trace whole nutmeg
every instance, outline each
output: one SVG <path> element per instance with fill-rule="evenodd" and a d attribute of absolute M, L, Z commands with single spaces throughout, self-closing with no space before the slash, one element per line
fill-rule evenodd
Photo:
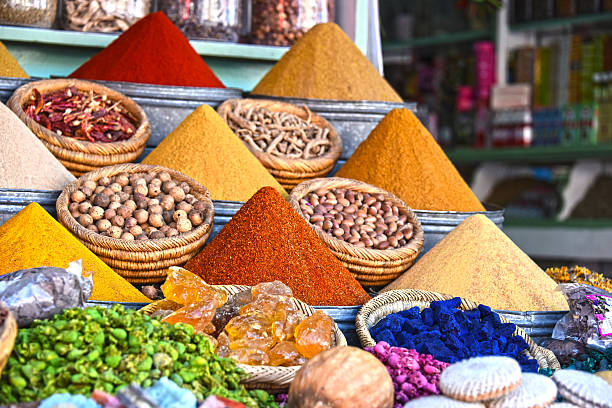
<path fill-rule="evenodd" d="M 121 199 L 119 195 L 115 193 L 108 198 L 110 198 L 110 202 L 116 202 L 121 203 Z"/>
<path fill-rule="evenodd" d="M 150 183 L 152 179 L 156 177 L 157 173 L 154 171 L 150 171 L 145 174 L 144 173 L 144 177 L 148 184 L 149 183 Z"/>
<path fill-rule="evenodd" d="M 71 193 L 71 201 L 79 203 L 85 200 L 86 199 L 86 195 L 81 190 L 77 190 Z"/>
<path fill-rule="evenodd" d="M 198 226 L 202 224 L 203 222 L 202 214 L 201 212 L 196 210 L 193 210 L 189 212 L 188 217 L 191 222 L 193 226 Z"/>
<path fill-rule="evenodd" d="M 150 286 L 146 286 L 142 287 L 142 293 L 147 297 L 152 300 L 157 300 L 161 297 L 159 297 L 157 289 L 153 286 L 148 285 Z"/>
<path fill-rule="evenodd" d="M 177 223 L 173 221 L 174 222 L 172 222 L 168 224 L 171 229 L 174 228 L 172 229 L 176 229 L 177 225 Z"/>
<path fill-rule="evenodd" d="M 186 194 L 185 201 L 190 204 L 192 205 L 198 200 L 191 194 Z"/>
<path fill-rule="evenodd" d="M 93 195 L 94 191 L 95 190 L 87 187 L 82 187 L 81 190 L 86 196 L 87 197 L 91 197 Z"/>
<path fill-rule="evenodd" d="M 161 193 L 161 186 L 156 185 L 152 185 L 150 184 L 148 188 L 148 193 L 149 197 L 156 197 L 160 195 Z"/>
<path fill-rule="evenodd" d="M 102 219 L 104 216 L 104 209 L 98 206 L 92 206 L 89 211 L 89 213 L 95 221 Z"/>
<path fill-rule="evenodd" d="M 142 209 L 137 209 L 139 210 L 134 211 L 133 215 L 136 219 L 140 225 L 148 222 L 149 214 L 146 210 Z"/>
<path fill-rule="evenodd" d="M 112 209 L 108 209 L 104 211 L 104 218 L 108 220 L 110 220 L 114 217 L 116 216 L 116 210 Z"/>
<path fill-rule="evenodd" d="M 181 181 L 180 186 L 183 190 L 185 194 L 191 193 L 190 192 L 191 188 L 187 182 L 182 182 Z"/>
<path fill-rule="evenodd" d="M 158 239 L 165 238 L 166 236 L 164 233 L 158 230 L 156 231 L 152 231 L 149 235 L 148 237 L 151 239 Z"/>
<path fill-rule="evenodd" d="M 71 212 L 71 216 L 76 219 L 78 220 L 78 218 L 79 218 L 81 214 L 78 210 L 78 209 L 75 211 Z"/>
<path fill-rule="evenodd" d="M 179 233 L 177 229 L 173 228 L 169 228 L 167 232 L 165 233 L 166 237 L 171 237 L 179 235 Z"/>
<path fill-rule="evenodd" d="M 188 213 L 192 210 L 192 205 L 186 202 L 186 201 L 182 201 L 178 203 L 175 208 L 178 210 L 182 210 Z"/>
<path fill-rule="evenodd" d="M 98 232 L 98 227 L 97 229 L 96 225 L 92 224 L 88 226 L 87 229 L 93 232 Z"/>
<path fill-rule="evenodd" d="M 120 196 L 120 201 L 121 203 L 125 203 L 126 201 L 130 199 L 131 195 L 123 191 L 122 191 L 118 193 L 119 198 Z"/>
<path fill-rule="evenodd" d="M 175 205 L 175 201 L 173 197 L 170 195 L 167 195 L 163 196 L 160 202 L 161 207 L 165 210 L 167 211 L 171 211 L 173 210 Z"/>
<path fill-rule="evenodd" d="M 192 204 L 193 205 L 193 209 L 200 211 L 204 211 L 206 209 L 206 205 L 204 201 L 199 201 L 199 200 Z"/>
<path fill-rule="evenodd" d="M 108 177 L 105 176 L 98 179 L 98 185 L 103 186 L 109 186 L 111 183 L 111 179 Z"/>
<path fill-rule="evenodd" d="M 147 184 L 147 182 L 144 177 L 135 177 L 131 183 L 131 184 L 134 189 L 139 185 L 143 185 L 146 186 Z"/>
<path fill-rule="evenodd" d="M 147 235 L 143 233 L 136 237 L 136 240 L 140 240 L 140 241 L 149 239 Z"/>
<path fill-rule="evenodd" d="M 133 210 L 125 205 L 122 205 L 116 210 L 117 214 L 125 218 L 131 217 Z"/>
<path fill-rule="evenodd" d="M 88 213 L 92 206 L 92 204 L 86 201 L 79 203 L 79 211 L 82 213 Z"/>
<path fill-rule="evenodd" d="M 164 225 L 158 230 L 165 234 L 168 231 L 170 227 L 168 225 Z"/>
<path fill-rule="evenodd" d="M 138 193 L 139 194 L 143 194 L 141 195 L 147 196 L 149 192 L 147 185 L 136 185 L 134 188 L 134 194 Z"/>
<path fill-rule="evenodd" d="M 125 222 L 125 219 L 122 217 L 118 215 L 117 215 L 111 219 L 111 223 L 116 226 L 121 227 L 123 227 Z"/>
<path fill-rule="evenodd" d="M 183 200 L 184 199 L 186 194 L 182 188 L 177 186 L 178 187 L 174 187 L 170 190 L 169 194 L 174 198 L 175 202 L 179 202 Z"/>
<path fill-rule="evenodd" d="M 131 241 L 135 240 L 134 236 L 130 233 L 129 232 L 125 232 L 121 234 L 120 239 L 125 240 Z"/>
<path fill-rule="evenodd" d="M 116 238 L 120 238 L 123 232 L 121 228 L 117 226 L 113 225 L 107 230 L 107 232 L 109 237 Z"/>
<path fill-rule="evenodd" d="M 179 218 L 177 222 L 177 229 L 180 233 L 184 233 L 192 230 L 192 224 L 190 220 L 186 218 Z"/>
<path fill-rule="evenodd" d="M 151 232 L 156 231 L 157 231 L 157 228 L 150 226 L 146 226 L 148 227 L 143 227 L 143 233 L 149 235 Z"/>
<path fill-rule="evenodd" d="M 119 173 L 115 178 L 115 182 L 119 184 L 120 186 L 124 187 L 128 185 L 129 183 L 129 177 L 128 173 L 124 173 Z"/>
<path fill-rule="evenodd" d="M 162 182 L 158 177 L 154 178 L 149 182 L 149 186 L 156 185 L 154 186 L 159 186 L 161 190 Z"/>
<path fill-rule="evenodd" d="M 149 215 L 148 219 L 149 223 L 152 227 L 159 228 L 163 226 L 164 224 L 164 220 L 162 214 L 156 213 L 154 213 Z"/>
<path fill-rule="evenodd" d="M 133 187 L 129 185 L 128 185 L 124 187 L 123 188 L 123 192 L 131 196 L 133 193 Z"/>
<path fill-rule="evenodd" d="M 74 212 L 78 212 L 79 210 L 79 205 L 81 205 L 77 202 L 71 202 L 68 207 L 69 211 L 69 212 L 73 213 Z"/>
<path fill-rule="evenodd" d="M 145 211 L 148 207 L 148 199 L 145 198 L 145 199 L 136 200 L 136 205 L 138 209 L 145 209 Z"/>
<path fill-rule="evenodd" d="M 93 191 L 94 191 L 98 185 L 95 181 L 91 180 L 85 180 L 83 184 L 83 188 L 87 188 Z"/>
<path fill-rule="evenodd" d="M 162 187 L 162 191 L 167 194 L 169 194 L 172 189 L 178 185 L 172 180 L 168 180 L 168 181 L 163 182 Z"/>
<path fill-rule="evenodd" d="M 129 233 L 136 237 L 142 234 L 143 232 L 143 230 L 141 226 L 139 225 L 134 225 L 136 226 L 132 226 L 129 230 Z"/>
<path fill-rule="evenodd" d="M 108 207 L 110 209 L 117 210 L 120 206 L 121 208 L 121 203 L 117 202 L 111 202 Z"/>
<path fill-rule="evenodd" d="M 110 198 L 108 195 L 101 193 L 97 193 L 93 201 L 93 205 L 101 207 L 103 208 L 107 208 L 110 203 Z"/>
<path fill-rule="evenodd" d="M 187 219 L 187 214 L 185 211 L 181 210 L 176 210 L 178 211 L 174 211 L 173 216 L 173 220 L 178 223 L 179 220 L 182 219 Z"/>
<path fill-rule="evenodd" d="M 137 225 L 139 225 L 138 220 L 137 222 L 136 218 L 129 216 L 131 217 L 129 217 L 125 219 L 124 228 L 130 229 L 131 228 Z M 138 235 L 140 234 L 135 234 L 135 236 Z"/>
<path fill-rule="evenodd" d="M 122 191 L 122 185 L 116 182 L 112 183 L 111 183 L 109 187 L 113 192 L 118 193 L 121 191 Z"/>
<path fill-rule="evenodd" d="M 173 211 L 168 211 L 164 210 L 162 213 L 162 215 L 163 219 L 166 224 L 171 224 L 169 223 L 173 222 Z"/>
<path fill-rule="evenodd" d="M 83 227 L 87 227 L 93 223 L 93 218 L 88 214 L 81 214 L 78 219 L 79 224 L 83 226 Z"/>
<path fill-rule="evenodd" d="M 149 207 L 153 205 L 158 205 L 160 204 L 160 200 L 157 198 L 149 198 Z"/>
<path fill-rule="evenodd" d="M 108 230 L 112 225 L 110 221 L 105 219 L 101 219 L 96 222 L 96 226 L 97 226 L 99 232 L 104 232 Z"/>
<path fill-rule="evenodd" d="M 150 204 L 148 210 L 150 214 L 162 214 L 163 210 L 163 208 L 158 204 Z"/>
<path fill-rule="evenodd" d="M 133 211 L 135 211 L 137 208 L 137 206 L 134 200 L 130 199 L 128 199 L 128 200 L 124 202 L 124 205 L 129 208 Z"/>
<path fill-rule="evenodd" d="M 105 187 L 102 193 L 110 197 L 114 194 L 116 193 L 108 187 Z"/>
<path fill-rule="evenodd" d="M 170 174 L 166 171 L 161 171 L 163 172 L 158 173 L 157 178 L 163 182 L 170 181 L 171 179 L 171 178 Z"/>
<path fill-rule="evenodd" d="M 98 186 L 94 189 L 94 193 L 97 194 L 101 193 L 105 188 L 104 186 Z"/>

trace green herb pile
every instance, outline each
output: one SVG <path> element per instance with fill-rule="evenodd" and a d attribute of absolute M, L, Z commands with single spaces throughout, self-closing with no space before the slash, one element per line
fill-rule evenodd
<path fill-rule="evenodd" d="M 89 396 L 94 389 L 114 393 L 133 382 L 148 388 L 159 378 L 166 377 L 194 392 L 199 401 L 210 395 L 218 395 L 241 402 L 252 408 L 276 408 L 273 397 L 264 391 L 256 390 L 249 391 L 239 382 L 245 375 L 232 360 L 218 357 L 209 339 L 194 332 L 193 327 L 183 324 L 170 325 L 133 310 L 128 310 L 119 305 L 115 305 L 109 309 L 98 307 L 68 309 L 50 320 L 36 321 L 28 328 L 19 330 L 14 349 L 0 378 L 0 401 L 11 403 L 40 400 L 54 394 L 67 392 Z"/>

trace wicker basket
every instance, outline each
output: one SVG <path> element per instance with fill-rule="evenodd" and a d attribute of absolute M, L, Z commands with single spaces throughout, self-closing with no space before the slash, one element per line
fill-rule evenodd
<path fill-rule="evenodd" d="M 17 327 L 17 323 L 12 314 L 9 312 L 7 317 L 4 322 L 0 327 L 0 376 L 6 364 L 13 349 L 14 344 L 17 334 L 18 329 Z"/>
<path fill-rule="evenodd" d="M 56 205 L 58 221 L 103 261 L 130 282 L 140 284 L 161 282 L 165 280 L 168 266 L 180 266 L 196 255 L 206 241 L 212 230 L 214 214 L 213 204 L 208 190 L 196 181 L 177 171 L 156 165 L 132 164 L 123 164 L 98 169 L 79 178 L 70 184 L 63 190 L 58 199 Z M 172 179 L 181 182 L 186 182 L 191 188 L 191 193 L 199 200 L 204 202 L 206 206 L 203 223 L 189 232 L 173 237 L 158 239 L 138 241 L 129 241 L 108 237 L 89 230 L 80 225 L 68 209 L 71 193 L 78 189 L 87 180 L 97 180 L 104 176 L 111 177 L 123 172 L 132 173 L 145 172 L 150 171 L 158 172 L 165 171 L 171 175 Z"/>
<path fill-rule="evenodd" d="M 366 183 L 355 180 L 336 177 L 332 178 L 320 178 L 304 182 L 297 186 L 290 194 L 289 201 L 293 207 L 302 217 L 306 218 L 301 209 L 298 201 L 312 191 L 340 188 L 348 189 L 352 191 L 383 195 L 397 205 L 401 214 L 406 214 L 410 223 L 414 225 L 414 233 L 407 245 L 399 248 L 382 250 L 358 247 L 345 241 L 332 236 L 320 228 L 310 224 L 320 238 L 333 253 L 361 284 L 367 286 L 379 286 L 388 284 L 409 268 L 417 257 L 422 247 L 424 240 L 424 233 L 420 222 L 414 212 L 402 201 L 393 194 Z"/>
<path fill-rule="evenodd" d="M 422 308 L 428 307 L 432 301 L 447 300 L 452 299 L 453 296 L 418 290 L 407 289 L 403 290 L 394 290 L 386 292 L 372 299 L 363 306 L 357 316 L 356 321 L 356 329 L 360 342 L 363 347 L 371 347 L 376 344 L 375 340 L 371 337 L 369 329 L 386 316 L 390 314 L 409 309 L 415 306 Z M 561 369 L 560 365 L 553 352 L 543 347 L 539 346 L 526 334 L 524 330 L 517 326 L 515 333 L 525 339 L 529 347 L 529 354 L 538 361 L 539 366 L 542 368 Z M 471 310 L 478 307 L 479 303 L 463 299 L 459 307 L 462 310 Z M 507 319 L 500 315 L 500 320 L 504 323 L 510 323 Z"/>
<path fill-rule="evenodd" d="M 249 149 L 284 188 L 290 190 L 303 181 L 326 176 L 333 168 L 342 153 L 342 140 L 336 131 L 327 120 L 316 114 L 298 106 L 280 101 L 261 99 L 229 99 L 217 108 L 218 114 L 228 122 L 227 115 L 234 110 L 238 101 L 244 108 L 265 108 L 275 112 L 284 112 L 293 114 L 305 120 L 310 117 L 311 122 L 320 127 L 329 129 L 329 135 L 331 143 L 331 149 L 322 156 L 310 159 L 280 157 L 260 151 L 245 143 Z"/>
<path fill-rule="evenodd" d="M 8 107 L 15 113 L 69 171 L 77 177 L 85 173 L 101 167 L 132 162 L 139 158 L 143 152 L 147 141 L 151 133 L 151 127 L 144 111 L 131 99 L 118 92 L 104 86 L 91 82 L 73 79 L 52 79 L 32 82 L 18 88 L 13 94 L 7 103 Z M 137 120 L 137 132 L 129 139 L 124 141 L 109 143 L 98 143 L 78 140 L 57 134 L 40 125 L 26 114 L 22 107 L 28 101 L 34 89 L 44 94 L 72 86 L 83 91 L 93 91 L 98 94 L 104 94 L 114 101 L 120 102 Z"/>
<path fill-rule="evenodd" d="M 250 377 L 242 381 L 247 388 L 251 388 L 262 389 L 273 392 L 280 392 L 288 389 L 290 384 L 293 380 L 296 373 L 302 367 L 298 366 L 287 367 L 257 366 L 238 364 Z M 172 301 L 162 300 L 149 304 L 140 310 L 144 313 L 150 315 L 159 310 L 177 310 L 182 306 Z M 231 295 L 250 289 L 250 286 L 238 285 L 215 285 L 215 287 Z M 346 338 L 334 322 L 334 333 L 332 347 L 339 347 L 347 345 Z M 308 316 L 312 315 L 316 310 L 300 300 L 293 298 L 292 301 L 299 311 Z"/>

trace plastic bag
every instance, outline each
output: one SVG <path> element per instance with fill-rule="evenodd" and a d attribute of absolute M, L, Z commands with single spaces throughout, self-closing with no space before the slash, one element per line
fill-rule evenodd
<path fill-rule="evenodd" d="M 579 342 L 588 347 L 604 352 L 612 346 L 612 332 L 610 324 L 612 320 L 612 294 L 604 290 L 584 284 L 570 283 L 558 285 L 566 298 L 571 311 L 556 323 L 552 337 L 559 340 L 567 339 Z"/>
<path fill-rule="evenodd" d="M 93 286 L 92 276 L 82 277 L 82 260 L 69 263 L 68 268 L 64 269 L 56 267 L 40 267 L 15 271 L 0 277 L 0 302 L 4 302 L 14 315 L 20 327 L 27 327 L 36 319 L 47 319 L 68 308 L 77 307 L 84 307 L 91 294 Z"/>

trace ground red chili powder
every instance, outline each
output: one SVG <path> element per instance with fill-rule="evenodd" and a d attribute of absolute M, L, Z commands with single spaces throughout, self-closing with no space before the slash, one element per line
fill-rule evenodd
<path fill-rule="evenodd" d="M 264 187 L 251 197 L 211 242 L 194 258 L 187 262 L 185 268 L 202 277 L 208 284 L 236 284 L 253 285 L 267 281 L 280 280 L 289 286 L 297 298 L 311 305 L 360 305 L 369 300 L 369 296 L 349 272 L 325 246 L 306 222 L 282 197 L 276 190 L 270 187 Z"/>
<path fill-rule="evenodd" d="M 157 12 L 148 15 L 132 26 L 108 46 L 86 62 L 68 77 L 74 78 L 156 84 L 164 85 L 225 88 L 222 83 L 193 48 L 186 37 L 182 33 L 162 12 Z"/>

